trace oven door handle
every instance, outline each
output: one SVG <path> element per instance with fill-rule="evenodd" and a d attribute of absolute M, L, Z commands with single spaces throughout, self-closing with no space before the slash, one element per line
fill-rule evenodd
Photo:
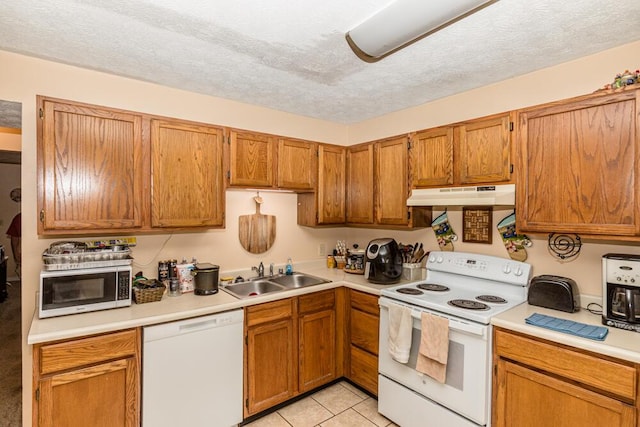
<path fill-rule="evenodd" d="M 486 336 L 487 327 L 483 325 L 478 325 L 445 316 L 441 316 L 447 318 L 449 322 L 449 329 L 473 335 L 484 337 Z M 413 310 L 411 312 L 411 316 L 416 319 L 420 321 L 421 319 L 421 311 Z M 440 316 L 439 314 L 433 313 L 429 313 L 435 315 Z"/>

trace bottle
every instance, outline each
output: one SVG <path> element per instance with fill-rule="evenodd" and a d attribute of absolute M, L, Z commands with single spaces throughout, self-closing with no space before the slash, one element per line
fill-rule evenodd
<path fill-rule="evenodd" d="M 286 270 L 286 275 L 292 275 L 293 273 L 293 269 L 292 260 L 290 257 L 287 259 Z"/>

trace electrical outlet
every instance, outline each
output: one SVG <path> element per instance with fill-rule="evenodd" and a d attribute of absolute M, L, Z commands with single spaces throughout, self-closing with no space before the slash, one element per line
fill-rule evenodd
<path fill-rule="evenodd" d="M 324 243 L 320 243 L 318 246 L 318 256 L 322 256 L 326 255 L 326 244 Z"/>

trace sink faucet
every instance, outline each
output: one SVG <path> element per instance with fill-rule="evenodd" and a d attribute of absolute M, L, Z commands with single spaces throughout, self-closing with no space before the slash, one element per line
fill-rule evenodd
<path fill-rule="evenodd" d="M 272 276 L 274 275 L 274 263 L 270 263 L 269 270 L 269 275 Z"/>
<path fill-rule="evenodd" d="M 259 266 L 253 266 L 250 268 L 254 271 L 257 271 L 258 275 L 260 278 L 264 277 L 264 267 L 263 262 L 260 262 Z"/>

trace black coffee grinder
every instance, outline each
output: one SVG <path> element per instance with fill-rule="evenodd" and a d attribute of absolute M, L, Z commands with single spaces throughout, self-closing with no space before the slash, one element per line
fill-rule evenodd
<path fill-rule="evenodd" d="M 382 238 L 370 241 L 367 247 L 365 255 L 365 269 L 364 276 L 369 282 L 379 284 L 391 284 L 399 281 L 402 273 L 402 258 L 396 241 L 391 238 Z"/>

